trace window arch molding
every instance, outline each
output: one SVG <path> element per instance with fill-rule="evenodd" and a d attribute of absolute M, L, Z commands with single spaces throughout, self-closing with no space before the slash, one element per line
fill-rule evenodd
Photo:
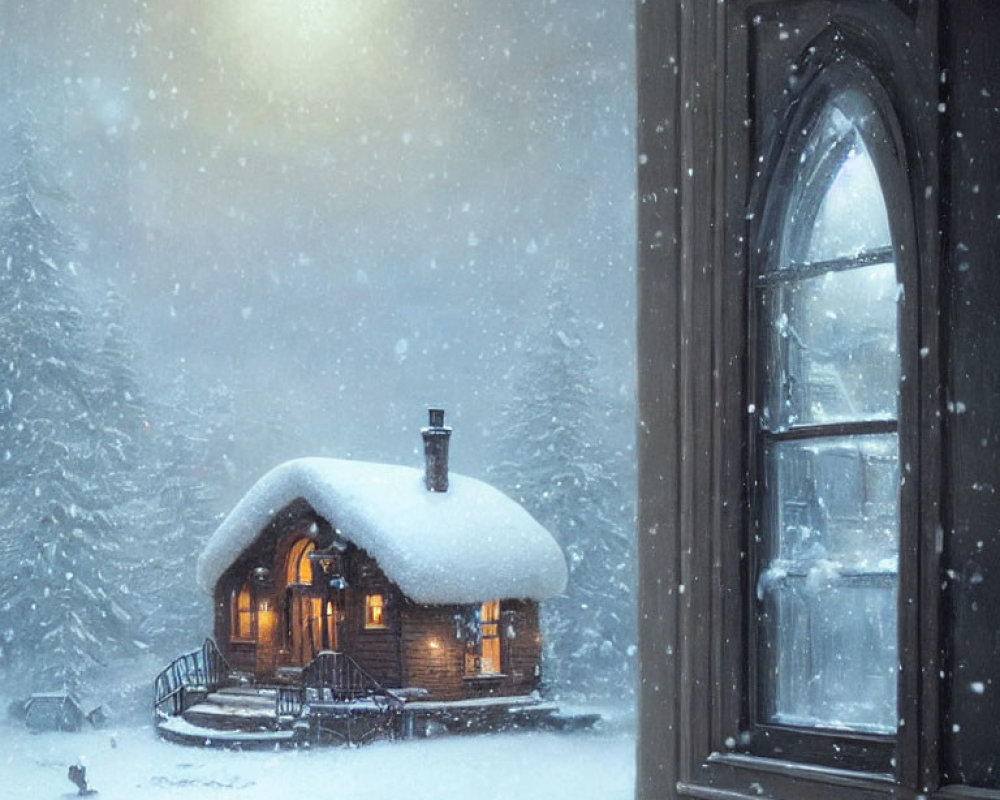
<path fill-rule="evenodd" d="M 751 258 L 757 261 L 767 256 L 791 199 L 786 190 L 822 113 L 835 98 L 849 89 L 867 98 L 876 117 L 860 119 L 856 125 L 863 138 L 882 187 L 901 279 L 916 275 L 918 262 L 914 221 L 918 191 L 923 189 L 922 171 L 904 137 L 902 126 L 908 122 L 879 77 L 884 69 L 845 49 L 843 33 L 838 29 L 826 33 L 808 45 L 793 69 L 782 107 L 774 110 L 764 130 L 773 130 L 769 146 L 761 156 L 748 204 L 750 225 Z M 885 137 L 875 135 L 876 130 L 886 131 Z"/>
<path fill-rule="evenodd" d="M 833 107 L 842 110 L 859 138 L 875 172 L 888 223 L 897 284 L 902 288 L 896 306 L 900 380 L 895 416 L 901 483 L 898 499 L 897 637 L 901 668 L 896 678 L 896 706 L 901 724 L 894 733 L 871 738 L 856 732 L 843 735 L 824 731 L 762 737 L 770 743 L 751 750 L 767 756 L 770 744 L 783 751 L 790 739 L 816 739 L 815 745 L 803 748 L 815 760 L 889 772 L 896 749 L 915 753 L 916 746 L 898 748 L 919 726 L 921 684 L 914 656 L 920 651 L 928 654 L 937 643 L 919 629 L 913 609 L 929 596 L 920 592 L 921 579 L 920 516 L 920 477 L 907 475 L 908 465 L 920 464 L 920 358 L 922 335 L 918 310 L 921 288 L 916 222 L 916 186 L 923 170 L 911 170 L 913 160 L 895 102 L 878 76 L 886 74 L 872 41 L 853 42 L 840 28 L 830 28 L 803 49 L 779 102 L 761 128 L 772 131 L 769 149 L 760 155 L 748 202 L 747 381 L 751 398 L 759 397 L 764 360 L 748 349 L 759 345 L 767 323 L 762 321 L 760 277 L 788 267 L 789 255 L 808 271 L 807 244 L 827 192 L 839 172 L 849 140 L 832 137 L 827 151 L 811 152 Z M 753 539 L 758 534 L 764 500 L 758 488 L 766 473 L 759 417 L 752 413 L 747 416 L 745 550 L 751 555 L 744 594 L 748 618 L 743 724 L 752 732 L 759 721 L 761 704 L 756 663 L 759 631 L 753 622 L 758 566 Z M 829 755 L 851 751 L 843 745 L 851 737 L 863 743 L 854 762 Z M 914 765 L 897 763 L 896 770 L 912 771 Z"/>

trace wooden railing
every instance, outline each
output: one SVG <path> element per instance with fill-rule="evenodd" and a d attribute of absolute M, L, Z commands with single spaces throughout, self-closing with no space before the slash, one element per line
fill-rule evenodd
<path fill-rule="evenodd" d="M 305 700 L 305 689 L 300 685 L 279 685 L 277 688 L 276 703 L 276 713 L 279 718 L 286 716 L 299 716 L 302 710 Z"/>
<path fill-rule="evenodd" d="M 214 641 L 210 638 L 205 640 L 201 648 L 178 657 L 154 678 L 154 711 L 176 716 L 183 713 L 193 703 L 192 697 L 209 693 L 227 684 L 232 669 Z"/>
<path fill-rule="evenodd" d="M 302 669 L 300 686 L 279 687 L 277 698 L 277 711 L 279 715 L 298 715 L 310 694 L 315 697 L 316 702 L 348 702 L 364 698 L 384 702 L 389 709 L 398 710 L 405 704 L 402 698 L 385 688 L 351 657 L 343 653 L 334 651 L 322 651 Z"/>

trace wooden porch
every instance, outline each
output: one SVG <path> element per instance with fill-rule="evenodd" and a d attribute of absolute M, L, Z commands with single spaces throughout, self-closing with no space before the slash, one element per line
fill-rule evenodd
<path fill-rule="evenodd" d="M 533 695 L 449 701 L 429 701 L 422 689 L 389 689 L 379 684 L 347 654 L 324 650 L 297 675 L 284 675 L 288 682 L 263 685 L 232 669 L 211 638 L 201 648 L 176 659 L 154 680 L 154 710 L 156 731 L 165 739 L 189 745 L 247 749 L 337 744 L 360 745 L 374 740 L 421 737 L 444 733 L 470 733 L 535 728 L 563 730 L 591 726 L 599 720 L 598 715 L 562 716 L 557 706 Z"/>

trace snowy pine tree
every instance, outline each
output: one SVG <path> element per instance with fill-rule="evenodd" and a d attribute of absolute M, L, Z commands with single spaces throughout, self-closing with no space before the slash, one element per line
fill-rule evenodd
<path fill-rule="evenodd" d="M 192 400 L 183 374 L 178 374 L 166 402 L 153 405 L 150 422 L 153 448 L 149 471 L 153 480 L 150 486 L 151 514 L 142 534 L 147 544 L 136 549 L 141 555 L 136 567 L 144 577 L 142 601 L 143 615 L 141 635 L 161 658 L 168 659 L 199 644 L 202 636 L 212 628 L 210 600 L 196 589 L 195 572 L 197 557 L 220 521 L 220 499 L 233 481 L 232 450 L 234 446 L 232 396 L 224 387 L 215 387 L 207 403 Z"/>
<path fill-rule="evenodd" d="M 635 638 L 634 607 L 634 563 L 632 541 L 632 507 L 620 478 L 628 470 L 626 457 L 610 448 L 602 435 L 613 406 L 597 394 L 592 374 L 596 361 L 586 342 L 583 325 L 566 298 L 565 268 L 556 268 L 549 291 L 549 304 L 544 324 L 523 342 L 524 357 L 512 378 L 515 400 L 502 412 L 497 439 L 498 457 L 490 471 L 492 481 L 526 508 L 553 533 L 566 555 L 570 576 L 565 594 L 543 603 L 547 682 L 564 692 L 579 692 L 616 698 L 632 692 L 632 648 Z"/>
<path fill-rule="evenodd" d="M 91 393 L 100 414 L 103 430 L 102 442 L 116 451 L 119 462 L 124 465 L 134 465 L 143 461 L 146 455 L 149 430 L 147 403 L 135 365 L 134 345 L 126 329 L 124 303 L 113 285 L 109 285 L 99 311 L 99 319 L 101 342 L 96 354 L 96 367 L 99 379 Z"/>
<path fill-rule="evenodd" d="M 120 561 L 120 545 L 113 539 L 110 512 L 114 503 L 102 456 L 101 427 L 95 423 L 94 372 L 85 341 L 84 319 L 73 285 L 75 266 L 68 258 L 69 244 L 49 218 L 38 210 L 32 148 L 27 137 L 19 133 L 14 140 L 19 157 L 15 166 L 0 182 L 0 372 L 0 540 L 0 610 L 2 614 L 0 669 L 14 685 L 32 683 L 35 688 L 76 688 L 88 671 L 128 642 L 131 617 L 123 604 L 115 577 Z"/>

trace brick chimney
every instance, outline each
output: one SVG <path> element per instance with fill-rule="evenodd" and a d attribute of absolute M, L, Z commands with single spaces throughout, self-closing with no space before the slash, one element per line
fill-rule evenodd
<path fill-rule="evenodd" d="M 444 425 L 444 410 L 437 408 L 429 408 L 429 425 L 421 430 L 424 443 L 425 465 L 425 484 L 428 491 L 437 492 L 446 492 L 448 488 L 448 448 L 452 429 Z"/>

